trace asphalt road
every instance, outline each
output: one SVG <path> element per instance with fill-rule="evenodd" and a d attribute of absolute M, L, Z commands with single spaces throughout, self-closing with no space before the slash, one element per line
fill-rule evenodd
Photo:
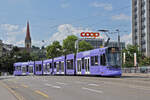
<path fill-rule="evenodd" d="M 99 77 L 95 77 L 75 76 L 14 76 L 10 76 L 8 77 L 0 77 L 0 94 L 2 90 L 3 92 L 3 96 L 1 93 L 0 98 L 0 100 L 150 100 L 150 78 L 142 77 L 125 77 L 117 78 Z"/>

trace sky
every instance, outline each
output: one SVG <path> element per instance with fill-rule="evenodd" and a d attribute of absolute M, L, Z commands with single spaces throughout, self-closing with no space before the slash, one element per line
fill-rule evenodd
<path fill-rule="evenodd" d="M 121 41 L 128 43 L 126 44 L 131 43 L 131 0 L 0 0 L 0 39 L 5 43 L 12 44 L 14 45 L 23 47 L 26 33 L 26 25 L 28 20 L 30 24 L 30 32 L 32 40 L 32 45 L 39 46 L 39 47 L 48 45 L 54 41 L 57 40 L 61 42 L 69 35 L 75 35 L 79 37 L 80 33 L 83 32 L 91 31 L 92 32 L 96 32 L 101 29 L 106 29 L 110 31 L 111 32 L 115 32 L 116 29 L 120 29 Z M 117 33 L 112 33 L 114 34 L 110 34 L 111 40 L 116 40 L 117 38 Z M 102 36 L 105 33 L 101 33 Z M 46 42 L 42 42 L 43 39 Z"/>

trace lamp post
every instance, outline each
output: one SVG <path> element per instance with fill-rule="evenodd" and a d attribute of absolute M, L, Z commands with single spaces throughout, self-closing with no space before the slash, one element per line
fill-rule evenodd
<path fill-rule="evenodd" d="M 116 31 L 118 34 L 118 47 L 120 51 L 120 33 L 119 29 L 116 29 Z"/>

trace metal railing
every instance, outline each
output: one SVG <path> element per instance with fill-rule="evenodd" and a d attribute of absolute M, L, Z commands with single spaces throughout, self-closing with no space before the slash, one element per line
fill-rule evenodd
<path fill-rule="evenodd" d="M 122 68 L 122 72 L 125 73 L 150 73 L 150 67 L 133 67 L 129 68 Z"/>

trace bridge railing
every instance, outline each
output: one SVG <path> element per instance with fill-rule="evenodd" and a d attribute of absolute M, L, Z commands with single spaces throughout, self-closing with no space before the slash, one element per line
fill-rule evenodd
<path fill-rule="evenodd" d="M 150 73 L 150 67 L 133 67 L 129 68 L 122 68 L 122 72 L 125 73 Z"/>

